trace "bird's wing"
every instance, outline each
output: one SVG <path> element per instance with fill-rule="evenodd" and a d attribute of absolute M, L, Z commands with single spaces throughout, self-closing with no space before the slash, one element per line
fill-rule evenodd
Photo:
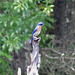
<path fill-rule="evenodd" d="M 32 35 L 38 30 L 36 29 L 35 28 Z"/>
<path fill-rule="evenodd" d="M 31 42 L 32 44 L 33 38 L 34 33 L 38 30 L 35 28 L 32 35 Z"/>

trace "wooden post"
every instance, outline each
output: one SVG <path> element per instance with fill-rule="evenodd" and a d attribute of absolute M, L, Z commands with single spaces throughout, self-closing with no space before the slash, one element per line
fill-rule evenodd
<path fill-rule="evenodd" d="M 31 59 L 31 63 L 27 68 L 27 75 L 39 75 L 38 72 L 38 71 L 40 67 L 40 59 L 41 55 L 39 53 L 39 43 L 41 38 L 39 37 L 40 38 L 36 38 L 38 37 L 34 38 L 32 45 L 33 49 L 32 53 L 30 55 Z"/>
<path fill-rule="evenodd" d="M 18 70 L 17 75 L 21 75 L 21 68 L 19 66 Z"/>

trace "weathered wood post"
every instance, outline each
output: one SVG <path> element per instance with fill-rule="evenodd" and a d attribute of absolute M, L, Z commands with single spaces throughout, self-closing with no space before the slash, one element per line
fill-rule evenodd
<path fill-rule="evenodd" d="M 40 37 L 38 38 L 36 37 L 35 36 L 32 44 L 33 50 L 31 54 L 30 55 L 31 59 L 31 63 L 27 68 L 27 75 L 39 75 L 38 72 L 38 71 L 40 67 L 40 59 L 41 55 L 39 53 L 39 43 L 41 39 Z"/>
<path fill-rule="evenodd" d="M 21 75 L 21 68 L 19 66 L 18 69 L 17 75 Z"/>

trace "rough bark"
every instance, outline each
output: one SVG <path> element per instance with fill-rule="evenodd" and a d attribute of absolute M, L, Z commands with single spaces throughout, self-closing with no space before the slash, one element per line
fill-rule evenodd
<path fill-rule="evenodd" d="M 27 66 L 30 64 L 30 60 L 29 60 L 30 58 L 29 58 L 29 54 L 30 52 L 24 49 L 19 50 L 17 54 L 15 51 L 12 53 L 13 60 L 11 61 L 11 67 L 12 69 L 17 71 L 19 66 L 21 68 L 21 71 L 23 75 L 25 75 L 27 72 L 26 71 Z M 13 74 L 16 75 L 16 74 Z M 15 73 L 15 72 L 14 72 Z"/>
<path fill-rule="evenodd" d="M 75 0 L 55 0 L 55 4 L 54 13 L 56 22 L 55 25 L 55 30 L 56 40 L 59 40 L 63 43 L 61 45 L 62 47 L 67 49 L 67 48 L 73 43 L 71 42 L 75 40 L 74 36 L 75 38 L 74 34 L 75 36 Z"/>
<path fill-rule="evenodd" d="M 38 38 L 36 37 L 37 39 L 35 39 L 33 40 L 32 47 L 33 47 L 33 50 L 32 53 L 30 54 L 30 57 L 31 57 L 31 64 L 27 67 L 27 75 L 40 75 L 38 74 L 38 71 L 40 67 L 40 56 L 42 56 L 39 54 L 39 41 L 40 41 L 40 38 Z M 37 40 L 38 39 L 38 40 Z"/>

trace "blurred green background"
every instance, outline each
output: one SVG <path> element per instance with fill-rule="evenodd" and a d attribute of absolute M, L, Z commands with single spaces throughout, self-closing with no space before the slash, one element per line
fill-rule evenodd
<path fill-rule="evenodd" d="M 11 53 L 12 53 L 14 49 L 17 53 L 18 51 L 18 50 L 23 48 L 24 44 L 25 41 L 30 40 L 30 38 L 32 35 L 32 33 L 38 22 L 43 22 L 45 24 L 42 29 L 42 31 L 40 35 L 42 39 L 41 38 L 40 46 L 43 47 L 50 47 L 50 44 L 49 44 L 52 39 L 54 39 L 54 35 L 53 28 L 54 30 L 53 23 L 56 21 L 52 18 L 54 17 L 53 10 L 54 4 L 54 0 L 0 0 L 0 75 L 13 75 L 13 71 L 11 69 L 9 65 L 11 63 L 8 61 L 12 59 Z"/>

